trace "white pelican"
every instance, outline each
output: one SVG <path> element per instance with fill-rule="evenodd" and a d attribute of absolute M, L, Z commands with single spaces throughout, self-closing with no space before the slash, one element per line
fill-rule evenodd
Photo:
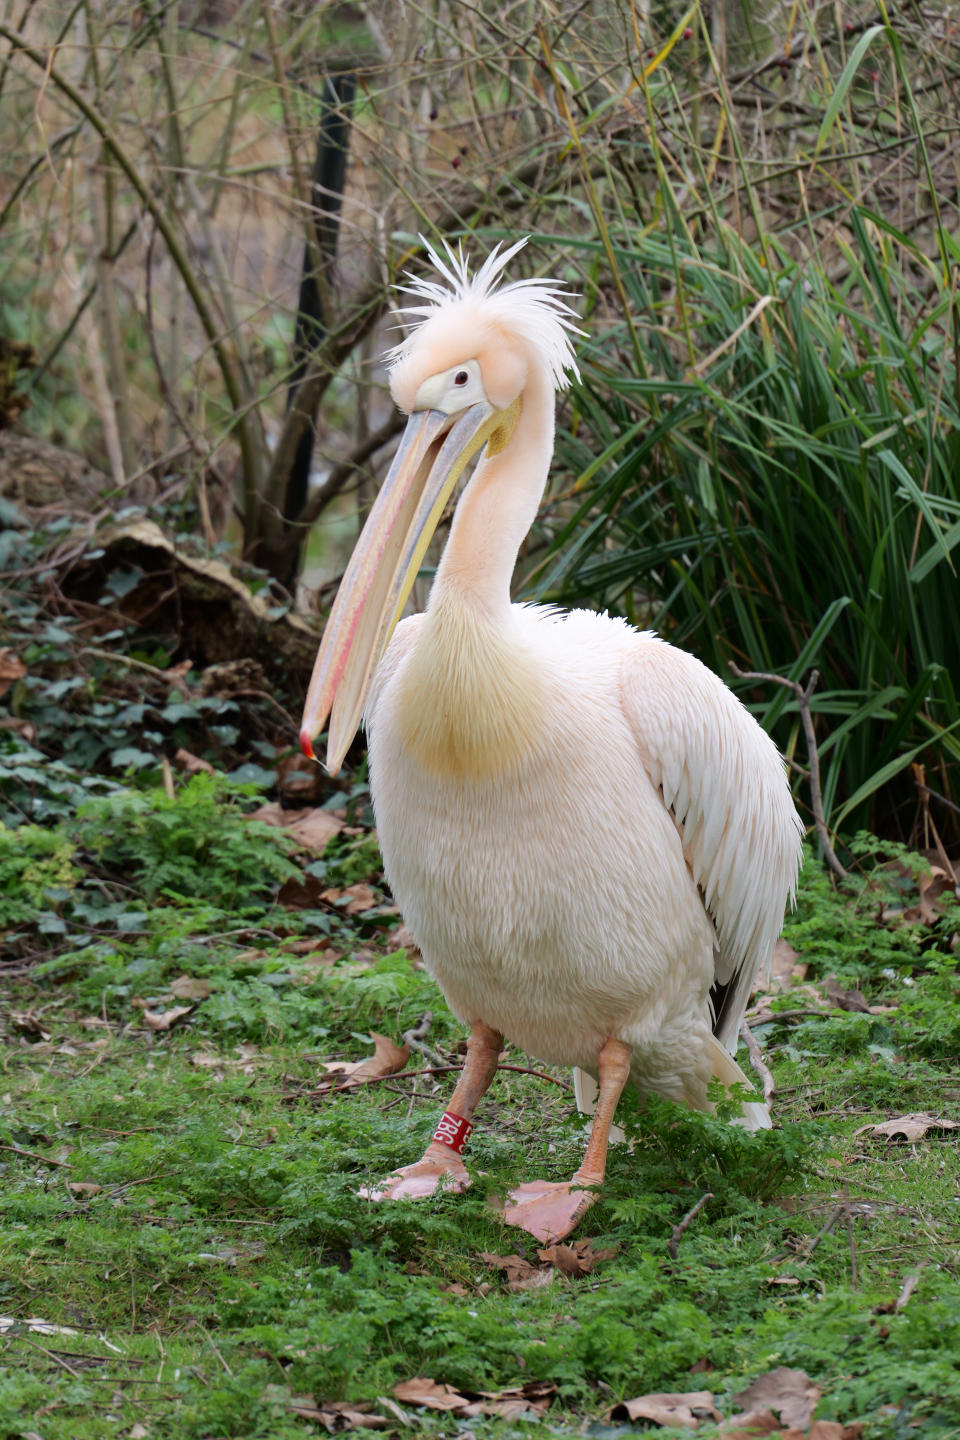
<path fill-rule="evenodd" d="M 733 1055 L 753 977 L 768 960 L 799 870 L 801 829 L 777 748 L 725 684 L 691 656 L 608 615 L 511 604 L 510 585 L 518 550 L 538 510 L 553 452 L 555 393 L 575 370 L 572 315 L 560 287 L 540 278 L 502 285 L 502 269 L 524 242 L 500 253 L 497 247 L 473 277 L 462 254 L 429 252 L 440 279 L 412 279 L 414 329 L 391 354 L 391 395 L 409 420 L 398 451 L 346 571 L 321 644 L 305 705 L 301 743 L 308 756 L 330 713 L 327 766 L 335 774 L 364 714 L 374 808 L 387 878 L 429 968 L 470 1035 L 463 1073 L 423 1159 L 398 1170 L 367 1198 L 427 1195 L 442 1182 L 461 1190 L 469 1181 L 460 1155 L 477 1104 L 493 1078 L 504 1038 L 542 1061 L 573 1066 L 580 1108 L 596 1108 L 584 1162 L 570 1181 L 522 1183 L 510 1196 L 503 1217 L 545 1241 L 568 1235 L 602 1183 L 614 1110 L 625 1083 L 707 1110 L 709 1081 L 745 1082 Z M 485 444 L 485 452 L 460 497 L 425 612 L 397 622 L 433 531 L 460 475 Z M 766 1106 L 748 1101 L 741 1119 L 752 1128 L 770 1125 Z"/>

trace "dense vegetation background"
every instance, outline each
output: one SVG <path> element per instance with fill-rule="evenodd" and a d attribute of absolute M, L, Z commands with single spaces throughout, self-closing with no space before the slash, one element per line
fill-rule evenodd
<path fill-rule="evenodd" d="M 958 996 L 960 390 L 959 11 L 951 5 L 507 0 L 499 5 L 33 2 L 0 4 L 0 536 L 0 852 L 2 963 L 0 1436 L 305 1436 L 321 1425 L 517 1434 L 532 1425 L 613 1435 L 632 1422 L 615 1404 L 653 1391 L 710 1392 L 690 1416 L 705 1435 L 760 1375 L 805 1369 L 808 1408 L 776 1410 L 772 1427 L 836 1421 L 820 1438 L 956 1434 Z M 300 700 L 328 600 L 398 434 L 378 356 L 393 341 L 392 286 L 425 263 L 419 233 L 484 253 L 495 241 L 531 236 L 514 269 L 558 277 L 580 296 L 582 379 L 563 400 L 552 482 L 516 573 L 517 596 L 611 608 L 693 650 L 737 688 L 788 755 L 812 850 L 779 977 L 750 1013 L 777 1085 L 778 1130 L 760 1138 L 654 1106 L 634 1117 L 635 1151 L 618 1153 L 585 1252 L 544 1258 L 496 1225 L 482 1201 L 536 1167 L 562 1169 L 581 1137 L 562 1075 L 503 1072 L 473 1142 L 479 1184 L 430 1208 L 360 1206 L 356 1186 L 420 1152 L 461 1040 L 383 890 L 359 744 L 342 783 L 301 765 L 293 751 Z M 374 1031 L 407 1039 L 417 1068 L 338 1090 L 322 1079 L 324 1064 L 363 1059 Z"/>

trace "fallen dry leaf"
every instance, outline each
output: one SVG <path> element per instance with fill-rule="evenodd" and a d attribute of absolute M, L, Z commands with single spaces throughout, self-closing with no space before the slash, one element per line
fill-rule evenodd
<path fill-rule="evenodd" d="M 209 762 L 193 754 L 181 746 L 174 754 L 173 763 L 176 768 L 188 774 L 204 773 L 212 775 L 216 773 L 215 767 Z"/>
<path fill-rule="evenodd" d="M 325 780 L 323 768 L 298 752 L 279 761 L 277 765 L 277 789 L 282 801 L 291 808 L 310 808 L 320 805 L 324 799 Z"/>
<path fill-rule="evenodd" d="M 746 1411 L 759 1416 L 765 1411 L 773 1410 L 779 1417 L 782 1426 L 806 1429 L 811 1423 L 813 1412 L 821 1394 L 820 1388 L 801 1370 L 781 1366 L 761 1376 L 743 1391 L 733 1396 L 733 1400 Z M 733 1423 L 742 1429 L 746 1428 L 752 1416 L 736 1416 Z"/>
<path fill-rule="evenodd" d="M 389 938 L 391 944 L 398 949 L 412 950 L 419 953 L 419 948 L 413 935 L 406 923 L 402 923 L 391 934 Z"/>
<path fill-rule="evenodd" d="M 769 993 L 780 993 L 789 988 L 796 982 L 804 979 L 807 972 L 807 964 L 801 960 L 800 955 L 789 942 L 780 937 L 775 943 L 772 955 L 768 988 Z"/>
<path fill-rule="evenodd" d="M 0 697 L 17 681 L 27 674 L 26 666 L 9 646 L 0 648 Z"/>
<path fill-rule="evenodd" d="M 556 1391 L 556 1386 L 548 1382 L 533 1381 L 524 1385 L 493 1392 L 483 1391 L 470 1391 L 468 1395 L 461 1394 L 451 1387 L 424 1377 L 418 1377 L 395 1386 L 393 1393 L 396 1399 L 406 1404 L 455 1413 L 466 1420 L 481 1415 L 513 1420 L 530 1411 L 539 1416 L 548 1408 Z"/>
<path fill-rule="evenodd" d="M 778 1420 L 772 1412 L 768 1410 L 761 1412 L 752 1411 L 735 1417 L 721 1428 L 725 1440 L 758 1440 L 762 1437 L 770 1436 L 777 1440 L 784 1433 Z M 802 1430 L 791 1430 L 792 1435 L 805 1434 Z"/>
<path fill-rule="evenodd" d="M 185 974 L 181 974 L 172 981 L 169 988 L 175 998 L 183 1000 L 204 1000 L 211 994 L 211 987 L 207 981 Z"/>
<path fill-rule="evenodd" d="M 960 1122 L 933 1116 L 927 1112 L 911 1113 L 874 1125 L 867 1125 L 855 1131 L 854 1135 L 868 1134 L 872 1136 L 890 1139 L 901 1136 L 908 1142 L 920 1140 L 931 1130 L 936 1129 L 949 1131 L 960 1129 Z"/>
<path fill-rule="evenodd" d="M 282 907 L 293 910 L 314 909 L 320 908 L 322 904 L 321 896 L 326 887 L 323 881 L 312 875 L 306 874 L 300 879 L 286 879 L 278 892 L 278 902 Z"/>
<path fill-rule="evenodd" d="M 824 991 L 827 999 L 835 1006 L 848 1012 L 861 1013 L 870 1013 L 870 1008 L 860 989 L 847 990 L 842 987 L 835 976 L 829 975 L 825 978 Z"/>
<path fill-rule="evenodd" d="M 332 1083 L 339 1081 L 336 1088 L 346 1088 L 401 1071 L 409 1060 L 410 1048 L 407 1044 L 399 1046 L 389 1038 L 375 1032 L 370 1033 L 375 1045 L 374 1055 L 361 1062 L 321 1062 Z"/>
<path fill-rule="evenodd" d="M 467 1417 L 480 1414 L 512 1420 L 531 1412 L 536 1415 L 541 1415 L 548 1409 L 557 1387 L 547 1382 L 532 1381 L 522 1386 L 509 1388 L 495 1392 L 475 1391 L 479 1398 L 469 1404 L 462 1414 Z"/>
<path fill-rule="evenodd" d="M 394 1425 L 396 1421 L 372 1412 L 366 1405 L 350 1402 L 326 1402 L 319 1406 L 312 1395 L 291 1396 L 285 1407 L 299 1417 L 317 1421 L 330 1433 L 357 1428 L 385 1429 Z"/>
<path fill-rule="evenodd" d="M 538 1258 L 554 1266 L 564 1274 L 572 1278 L 589 1274 L 598 1262 L 615 1257 L 617 1251 L 616 1247 L 594 1251 L 592 1239 L 586 1238 L 568 1244 L 556 1244 L 537 1251 Z"/>
<path fill-rule="evenodd" d="M 49 1041 L 52 1032 L 47 1028 L 39 1016 L 32 1010 L 27 1011 L 10 1011 L 10 1020 L 16 1028 L 28 1034 L 39 1036 L 42 1041 Z"/>
<path fill-rule="evenodd" d="M 399 1402 L 442 1411 L 454 1411 L 467 1407 L 470 1403 L 469 1399 L 445 1384 L 440 1384 L 426 1377 L 416 1377 L 408 1381 L 397 1384 L 393 1389 L 393 1395 Z"/>
<path fill-rule="evenodd" d="M 7 730 L 22 737 L 29 744 L 34 744 L 37 734 L 36 727 L 31 721 L 15 716 L 0 716 L 0 730 Z"/>
<path fill-rule="evenodd" d="M 480 1257 L 483 1262 L 491 1268 L 502 1270 L 506 1275 L 509 1282 L 525 1281 L 540 1274 L 540 1267 L 535 1266 L 524 1257 L 518 1254 L 500 1255 L 493 1252 L 481 1252 Z"/>
<path fill-rule="evenodd" d="M 378 896 L 368 884 L 358 883 L 342 888 L 329 888 L 323 891 L 320 897 L 322 901 L 335 905 L 347 914 L 360 914 L 378 905 Z M 345 906 L 341 904 L 345 897 L 349 897 Z"/>
<path fill-rule="evenodd" d="M 323 851 L 329 841 L 343 829 L 343 822 L 330 812 L 319 807 L 284 809 L 275 802 L 263 806 L 249 814 L 247 818 L 285 829 L 295 841 L 299 848 L 319 853 Z"/>
<path fill-rule="evenodd" d="M 69 1192 L 79 1199 L 90 1197 L 101 1193 L 102 1189 L 100 1184 L 93 1182 L 84 1182 L 76 1181 L 74 1182 L 67 1182 L 67 1188 Z"/>
<path fill-rule="evenodd" d="M 194 1006 L 180 1006 L 161 1011 L 154 1011 L 144 1008 L 142 1012 L 142 1020 L 145 1026 L 152 1031 L 161 1032 L 167 1031 L 173 1027 L 177 1021 L 193 1012 Z"/>
<path fill-rule="evenodd" d="M 677 1392 L 647 1394 L 615 1405 L 607 1413 L 606 1419 L 646 1420 L 662 1426 L 680 1426 L 690 1429 L 697 1429 L 702 1420 L 720 1421 L 722 1417 L 714 1406 L 711 1391 Z"/>

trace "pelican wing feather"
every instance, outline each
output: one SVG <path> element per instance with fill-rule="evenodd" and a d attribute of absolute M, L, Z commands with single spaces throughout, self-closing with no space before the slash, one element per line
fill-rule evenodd
<path fill-rule="evenodd" d="M 629 650 L 622 669 L 622 704 L 645 766 L 677 824 L 686 860 L 716 930 L 715 1034 L 732 1055 L 749 995 L 759 972 L 767 971 L 786 907 L 793 900 L 800 860 L 802 828 L 793 804 L 782 758 L 772 741 L 727 686 L 697 659 L 650 635 L 642 635 Z"/>

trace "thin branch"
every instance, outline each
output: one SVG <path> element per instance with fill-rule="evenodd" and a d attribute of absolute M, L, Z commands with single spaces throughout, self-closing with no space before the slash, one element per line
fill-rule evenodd
<path fill-rule="evenodd" d="M 462 1071 L 462 1063 L 433 1066 L 415 1071 L 399 1071 L 385 1075 L 366 1077 L 362 1085 L 367 1086 L 385 1081 L 395 1081 L 453 1072 Z M 548 1082 L 568 1092 L 572 1092 L 572 1086 L 568 1083 L 544 1072 L 530 1068 L 501 1062 L 497 1067 L 499 1071 L 509 1071 L 534 1077 Z M 322 1088 L 308 1092 L 309 1095 L 325 1095 L 337 1090 L 355 1089 L 360 1087 L 342 1085 Z"/>
<path fill-rule="evenodd" d="M 14 1145 L 0 1144 L 0 1150 L 14 1153 L 29 1158 L 34 1159 L 48 1165 L 69 1169 L 74 1167 L 67 1162 L 48 1157 L 36 1152 Z"/>
<path fill-rule="evenodd" d="M 199 283 L 168 217 L 163 201 L 154 195 L 142 177 L 138 165 L 129 155 L 112 128 L 83 95 L 52 63 L 52 57 L 28 44 L 20 33 L 0 21 L 0 36 L 9 42 L 14 52 L 20 52 L 43 72 L 47 83 L 53 84 L 89 122 L 121 168 L 144 208 L 154 219 L 168 249 L 173 263 L 181 275 L 204 331 L 216 355 L 223 381 L 233 408 L 238 441 L 243 458 L 244 476 L 259 479 L 262 467 L 262 451 L 251 432 L 249 409 L 238 372 L 232 344 L 222 333 L 208 305 Z"/>
<path fill-rule="evenodd" d="M 703 1195 L 674 1228 L 667 1249 L 671 1258 L 676 1260 L 678 1256 L 678 1248 L 680 1239 L 707 1202 L 714 1198 L 713 1193 L 708 1191 Z"/>
<path fill-rule="evenodd" d="M 811 803 L 816 829 L 828 866 L 838 878 L 843 879 L 847 873 L 834 851 L 825 819 L 820 779 L 820 762 L 810 707 L 810 699 L 819 679 L 819 671 L 812 670 L 806 688 L 798 682 L 779 675 L 763 672 L 743 671 L 731 660 L 730 669 L 739 679 L 761 681 L 777 684 L 791 691 L 796 698 L 803 728 L 808 754 Z"/>
<path fill-rule="evenodd" d="M 775 1093 L 775 1082 L 764 1060 L 759 1044 L 754 1036 L 745 1017 L 741 1022 L 739 1033 L 747 1048 L 751 1065 L 761 1080 L 763 1097 L 765 1102 L 769 1102 Z"/>

